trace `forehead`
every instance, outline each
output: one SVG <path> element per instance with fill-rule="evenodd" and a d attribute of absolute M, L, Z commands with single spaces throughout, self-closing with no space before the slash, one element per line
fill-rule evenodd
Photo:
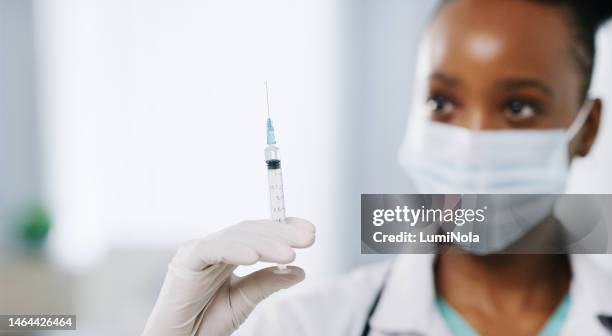
<path fill-rule="evenodd" d="M 464 76 L 468 71 L 471 77 L 478 77 L 479 82 L 499 76 L 530 77 L 551 82 L 562 81 L 566 84 L 575 84 L 579 88 L 579 72 L 572 55 L 572 31 L 565 8 L 561 6 L 546 5 L 524 0 L 455 0 L 447 3 L 436 16 L 425 35 L 421 47 L 422 59 L 426 60 L 419 65 L 430 71 L 442 70 Z"/>

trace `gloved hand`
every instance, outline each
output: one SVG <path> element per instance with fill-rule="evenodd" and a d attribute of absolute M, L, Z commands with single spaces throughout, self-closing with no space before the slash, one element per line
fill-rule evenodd
<path fill-rule="evenodd" d="M 184 244 L 178 251 L 171 262 L 156 304 L 150 316 L 142 336 L 182 336 L 193 335 L 204 336 L 229 335 L 239 327 L 259 302 L 278 290 L 288 288 L 303 280 L 305 275 L 301 268 L 288 266 L 289 272 L 282 274 L 274 273 L 276 267 L 265 268 L 241 278 L 232 273 L 238 265 L 250 265 L 260 261 L 287 264 L 295 259 L 294 248 L 304 248 L 314 244 L 315 228 L 311 223 L 302 219 L 288 217 L 285 223 L 280 223 L 269 220 L 245 221 L 213 234 L 203 239 L 190 241 Z"/>

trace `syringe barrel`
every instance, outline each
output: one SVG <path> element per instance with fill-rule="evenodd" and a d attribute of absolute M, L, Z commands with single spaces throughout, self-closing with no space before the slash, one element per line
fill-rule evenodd
<path fill-rule="evenodd" d="M 281 165 L 279 148 L 271 145 L 266 148 L 265 155 L 268 173 L 268 182 L 270 201 L 270 207 L 271 219 L 282 223 L 285 219 L 285 208 L 283 186 Z"/>

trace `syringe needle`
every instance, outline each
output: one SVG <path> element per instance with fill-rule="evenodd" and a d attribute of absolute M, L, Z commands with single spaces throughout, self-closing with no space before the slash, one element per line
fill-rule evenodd
<path fill-rule="evenodd" d="M 270 118 L 270 111 L 269 96 L 268 83 L 266 80 L 264 83 L 266 90 L 266 98 L 267 108 L 268 118 Z"/>

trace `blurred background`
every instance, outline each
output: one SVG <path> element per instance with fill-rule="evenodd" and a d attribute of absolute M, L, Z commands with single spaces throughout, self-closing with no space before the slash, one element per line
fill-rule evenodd
<path fill-rule="evenodd" d="M 272 113 L 282 154 L 288 215 L 307 218 L 317 225 L 317 244 L 299 253 L 296 263 L 306 268 L 309 284 L 378 258 L 361 256 L 359 238 L 359 202 L 361 193 L 410 193 L 412 189 L 396 162 L 410 104 L 411 83 L 418 37 L 436 2 L 393 0 L 177 0 L 0 0 L 0 314 L 37 313 L 78 314 L 79 335 L 139 335 L 155 300 L 170 258 L 181 241 L 203 236 L 244 219 L 267 218 L 268 200 L 264 159 L 266 106 L 263 82 L 269 80 Z M 607 109 L 595 153 L 574 168 L 570 191 L 580 193 L 612 193 L 612 122 Z M 612 102 L 612 28 L 605 28 L 598 40 L 600 50 L 593 92 Z M 599 258 L 604 266 L 611 263 L 605 256 Z"/>

